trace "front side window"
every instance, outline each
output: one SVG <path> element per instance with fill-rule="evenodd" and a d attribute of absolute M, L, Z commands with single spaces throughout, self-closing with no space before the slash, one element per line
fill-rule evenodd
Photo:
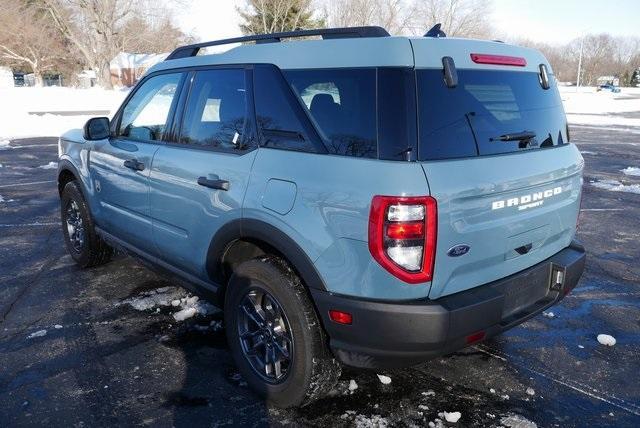
<path fill-rule="evenodd" d="M 124 108 L 118 131 L 119 136 L 142 141 L 157 141 L 162 140 L 165 133 L 169 114 L 182 76 L 181 72 L 172 74 L 163 74 L 148 78 L 129 100 Z"/>
<path fill-rule="evenodd" d="M 204 147 L 235 151 L 245 149 L 244 142 L 247 125 L 247 93 L 244 69 L 216 69 L 196 72 L 185 109 L 181 132 L 180 142 Z"/>
<path fill-rule="evenodd" d="M 318 70 L 290 70 L 285 72 L 285 77 L 294 88 L 315 123 L 330 154 L 377 158 L 376 92 L 376 69 L 320 69 Z"/>

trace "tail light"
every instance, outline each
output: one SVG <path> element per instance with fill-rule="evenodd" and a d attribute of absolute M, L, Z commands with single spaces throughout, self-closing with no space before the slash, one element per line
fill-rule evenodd
<path fill-rule="evenodd" d="M 482 54 L 472 53 L 470 55 L 473 62 L 480 64 L 502 65 L 511 66 L 515 66 L 524 67 L 527 63 L 525 58 L 519 57 L 500 55 Z"/>
<path fill-rule="evenodd" d="M 418 197 L 408 197 L 374 196 L 372 201 L 369 222 L 369 249 L 373 257 L 379 264 L 396 277 L 408 283 L 414 284 L 432 280 L 435 254 L 437 223 L 437 207 L 436 200 L 430 196 Z"/>

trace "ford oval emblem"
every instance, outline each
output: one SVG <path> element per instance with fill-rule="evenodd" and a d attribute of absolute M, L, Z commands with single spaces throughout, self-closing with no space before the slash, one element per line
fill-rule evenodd
<path fill-rule="evenodd" d="M 458 257 L 466 254 L 470 250 L 470 246 L 464 244 L 460 244 L 453 247 L 448 250 L 447 255 L 451 257 Z"/>

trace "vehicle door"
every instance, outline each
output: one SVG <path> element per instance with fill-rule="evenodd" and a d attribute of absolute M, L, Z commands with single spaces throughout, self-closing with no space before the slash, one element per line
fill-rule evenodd
<path fill-rule="evenodd" d="M 155 248 L 153 244 L 151 222 L 149 210 L 149 173 L 153 157 L 165 138 L 167 124 L 175 108 L 177 91 L 184 73 L 167 73 L 149 77 L 136 87 L 135 92 L 130 96 L 114 119 L 111 138 L 94 143 L 94 147 L 90 154 L 90 170 L 99 202 L 99 209 L 96 217 L 98 224 L 108 232 L 143 251 L 153 253 Z"/>
<path fill-rule="evenodd" d="M 189 88 L 181 102 L 181 119 L 176 121 L 176 140 L 159 148 L 154 158 L 150 175 L 150 201 L 154 240 L 160 257 L 179 269 L 206 280 L 206 256 L 212 237 L 224 225 L 241 218 L 242 205 L 251 169 L 256 153 L 256 143 L 251 90 L 251 71 L 241 66 L 231 68 L 227 67 L 194 71 L 189 76 Z"/>

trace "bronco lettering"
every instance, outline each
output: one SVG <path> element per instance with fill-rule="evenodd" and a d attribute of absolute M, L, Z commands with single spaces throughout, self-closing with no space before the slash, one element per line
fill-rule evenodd
<path fill-rule="evenodd" d="M 520 196 L 521 197 L 510 198 L 506 200 L 500 200 L 492 202 L 492 210 L 495 210 L 507 207 L 517 206 L 519 210 L 541 206 L 545 199 L 562 193 L 562 187 L 556 187 L 552 189 L 548 189 L 544 191 Z"/>

